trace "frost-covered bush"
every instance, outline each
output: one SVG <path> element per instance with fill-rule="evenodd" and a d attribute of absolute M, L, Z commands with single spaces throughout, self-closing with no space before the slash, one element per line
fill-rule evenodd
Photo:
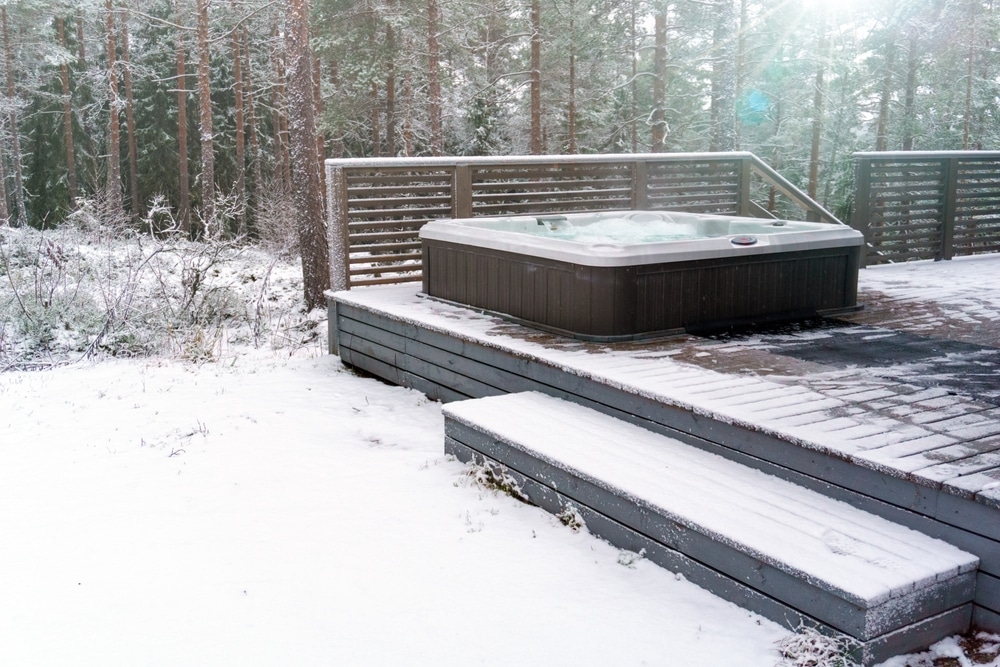
<path fill-rule="evenodd" d="M 860 667 L 850 656 L 856 648 L 856 642 L 845 636 L 828 636 L 811 627 L 801 626 L 796 633 L 780 641 L 777 647 L 783 659 L 778 667 Z"/>
<path fill-rule="evenodd" d="M 92 355 L 129 356 L 169 353 L 200 361 L 216 357 L 232 344 L 284 348 L 317 342 L 324 313 L 302 313 L 300 268 L 294 258 L 282 257 L 240 241 L 218 237 L 192 242 L 174 232 L 162 211 L 137 229 L 130 221 L 104 219 L 100 204 L 84 201 L 66 225 L 56 230 L 0 227 L 0 369 L 29 362 L 62 361 Z M 144 228 L 157 230 L 156 235 L 138 230 Z"/>

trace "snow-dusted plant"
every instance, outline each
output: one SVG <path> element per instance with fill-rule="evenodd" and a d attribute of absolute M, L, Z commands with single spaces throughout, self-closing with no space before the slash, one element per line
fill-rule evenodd
<path fill-rule="evenodd" d="M 557 517 L 562 524 L 570 528 L 575 532 L 584 528 L 586 524 L 584 518 L 576 507 L 571 504 L 567 504 L 557 516 Z"/>
<path fill-rule="evenodd" d="M 303 313 L 301 298 L 301 271 L 292 260 L 269 253 L 220 233 L 200 241 L 187 240 L 164 202 L 151 202 L 149 215 L 137 224 L 122 216 L 113 215 L 100 197 L 80 200 L 68 223 L 54 230 L 41 231 L 29 228 L 0 227 L 0 330 L 4 336 L 0 352 L 0 368 L 70 361 L 83 355 L 139 356 L 164 352 L 199 361 L 216 357 L 231 344 L 250 344 L 259 347 L 266 342 L 278 350 L 318 342 L 324 312 Z"/>
<path fill-rule="evenodd" d="M 468 468 L 468 475 L 477 485 L 503 493 L 523 502 L 530 503 L 530 497 L 524 493 L 520 485 L 505 466 L 489 460 L 479 463 L 472 463 Z"/>
<path fill-rule="evenodd" d="M 850 656 L 857 648 L 857 642 L 849 637 L 842 635 L 831 636 L 823 634 L 813 627 L 801 625 L 796 633 L 779 641 L 777 646 L 783 660 L 776 667 L 860 667 Z"/>

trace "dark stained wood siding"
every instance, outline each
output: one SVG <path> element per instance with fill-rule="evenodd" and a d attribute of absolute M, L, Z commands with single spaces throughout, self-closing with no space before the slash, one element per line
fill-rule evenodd
<path fill-rule="evenodd" d="M 859 248 L 844 248 L 722 258 L 628 267 L 591 267 L 503 252 L 479 247 L 425 240 L 424 292 L 431 296 L 499 313 L 546 328 L 585 338 L 603 339 L 640 336 L 658 332 L 717 328 L 743 322 L 777 320 L 856 306 Z"/>

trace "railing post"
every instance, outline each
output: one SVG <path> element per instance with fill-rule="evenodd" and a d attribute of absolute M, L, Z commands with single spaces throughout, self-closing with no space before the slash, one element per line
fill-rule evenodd
<path fill-rule="evenodd" d="M 469 218 L 473 216 L 472 199 L 472 185 L 471 166 L 468 164 L 457 164 L 454 168 L 452 184 L 452 213 L 454 218 Z"/>
<path fill-rule="evenodd" d="M 746 217 L 751 215 L 751 195 L 750 190 L 752 166 L 752 159 L 748 157 L 739 160 L 738 187 L 737 215 Z"/>
<path fill-rule="evenodd" d="M 333 291 L 346 290 L 350 288 L 349 281 L 348 214 L 346 177 L 342 166 L 327 164 L 327 208 L 328 214 L 327 235 L 330 263 L 330 284 Z"/>
<path fill-rule="evenodd" d="M 632 201 L 631 205 L 634 210 L 647 210 L 649 206 L 648 177 L 648 162 L 644 160 L 638 160 L 633 163 L 632 190 Z"/>
<path fill-rule="evenodd" d="M 940 254 L 936 259 L 951 260 L 954 254 L 954 238 L 956 218 L 956 205 L 958 177 L 958 157 L 949 157 L 941 161 L 945 179 L 944 186 L 944 206 L 942 214 L 942 233 Z"/>
<path fill-rule="evenodd" d="M 871 230 L 870 226 L 871 218 L 871 182 L 872 160 L 868 158 L 855 156 L 855 199 L 850 222 L 850 226 L 863 234 L 865 241 L 861 254 L 861 268 L 866 267 L 868 250 L 871 242 Z"/>

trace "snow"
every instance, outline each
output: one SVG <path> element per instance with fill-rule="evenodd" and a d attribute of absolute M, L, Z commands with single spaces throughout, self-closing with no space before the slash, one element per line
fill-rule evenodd
<path fill-rule="evenodd" d="M 294 355 L 245 351 L 203 366 L 165 358 L 77 364 L 54 371 L 0 373 L 0 600 L 0 664 L 8 665 L 329 665 L 500 665 L 515 658 L 528 664 L 605 664 L 773 665 L 779 660 L 775 642 L 790 633 L 643 560 L 623 553 L 584 532 L 575 532 L 544 512 L 471 484 L 465 466 L 444 456 L 440 407 L 416 392 L 353 376 L 334 357 L 307 350 Z"/>
<path fill-rule="evenodd" d="M 280 310 L 287 294 L 271 292 L 297 269 L 294 261 L 284 262 L 258 286 L 267 260 L 248 252 L 246 270 L 231 274 L 226 264 L 219 282 L 248 286 L 245 304 L 258 305 L 255 322 L 271 326 L 263 334 L 229 331 L 229 342 L 191 356 L 181 344 L 136 360 L 82 360 L 46 371 L 0 371 L 0 665 L 491 665 L 522 664 L 771 666 L 781 661 L 776 643 L 793 635 L 787 630 L 711 595 L 635 554 L 625 553 L 533 507 L 475 485 L 467 468 L 444 455 L 441 408 L 418 393 L 353 375 L 317 344 L 287 346 L 303 318 Z M 934 277 L 954 261 L 926 274 L 908 267 L 868 269 L 861 279 L 882 289 L 940 296 L 962 281 Z M 712 378 L 673 361 L 668 352 L 659 361 L 665 374 L 692 386 Z M 974 258 L 978 282 L 998 284 L 1000 261 Z M 442 321 L 463 323 L 448 306 L 429 305 Z M 504 324 L 489 320 L 482 337 L 502 338 Z M 1000 311 L 1000 304 L 982 298 L 981 315 Z M 927 655 L 952 655 L 954 640 Z M 562 349 L 560 362 L 585 354 Z M 504 339 L 514 347 L 533 347 L 529 341 Z M 886 664 L 901 667 L 912 659 L 901 657 Z"/>

